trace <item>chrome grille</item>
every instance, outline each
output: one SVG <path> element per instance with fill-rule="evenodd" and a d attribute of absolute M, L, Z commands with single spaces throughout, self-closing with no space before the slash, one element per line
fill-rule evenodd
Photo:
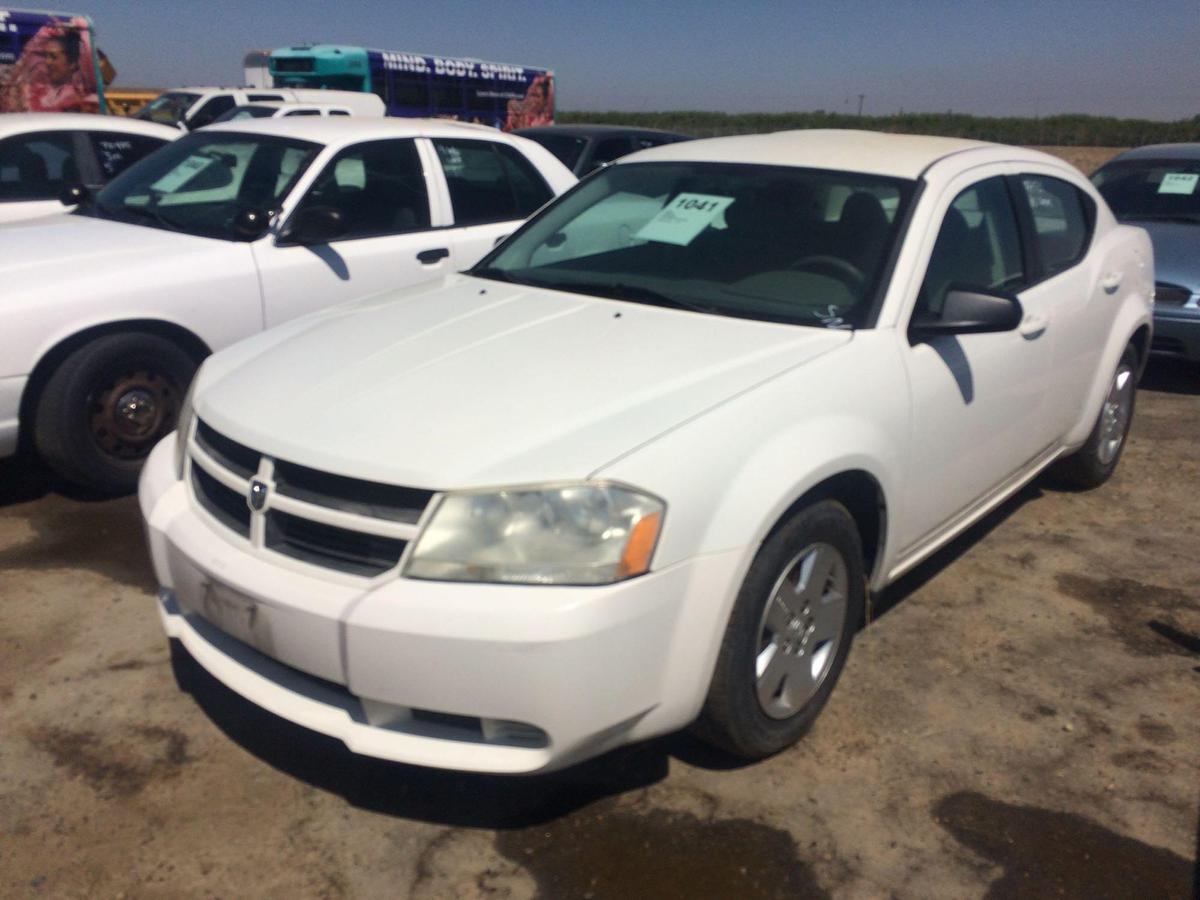
<path fill-rule="evenodd" d="M 219 524 L 246 539 L 254 548 L 273 552 L 301 562 L 355 576 L 374 577 L 395 568 L 409 540 L 415 537 L 417 523 L 435 492 L 350 478 L 276 459 L 229 439 L 201 420 L 197 422 L 189 445 L 191 490 L 198 504 Z M 248 501 L 253 481 L 265 487 L 265 502 L 253 509 Z"/>

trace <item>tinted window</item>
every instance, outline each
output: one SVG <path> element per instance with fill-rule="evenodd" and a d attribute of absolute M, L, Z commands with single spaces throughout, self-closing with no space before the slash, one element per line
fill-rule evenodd
<path fill-rule="evenodd" d="M 226 95 L 219 95 L 213 97 L 203 104 L 191 117 L 188 122 L 190 127 L 197 128 L 211 123 L 221 115 L 236 106 L 236 102 L 232 96 Z"/>
<path fill-rule="evenodd" d="M 105 181 L 114 177 L 130 165 L 168 143 L 161 139 L 137 135 L 122 134 L 115 132 L 90 132 L 89 135 Z"/>
<path fill-rule="evenodd" d="M 524 218 L 552 197 L 552 192 L 530 162 L 514 148 L 495 142 L 451 139 L 433 139 L 449 186 L 456 225 L 468 225 Z"/>
<path fill-rule="evenodd" d="M 384 140 L 358 144 L 343 150 L 325 168 L 300 205 L 301 209 L 314 206 L 333 207 L 341 213 L 348 230 L 343 239 L 349 239 L 406 232 L 428 228 L 430 224 L 428 196 L 420 158 L 413 140 Z"/>
<path fill-rule="evenodd" d="M 1118 161 L 1104 167 L 1094 175 L 1092 180 L 1117 216 L 1123 219 L 1164 219 L 1200 222 L 1200 159 L 1148 160 Z"/>
<path fill-rule="evenodd" d="M 270 102 L 281 101 L 285 99 L 282 95 L 276 94 L 265 94 L 258 93 L 254 94 L 248 94 L 248 101 L 252 102 L 261 101 L 266 101 Z"/>
<path fill-rule="evenodd" d="M 593 168 L 597 167 L 617 159 L 631 152 L 630 140 L 626 137 L 600 139 L 596 142 L 590 163 Z"/>
<path fill-rule="evenodd" d="M 941 312 L 947 291 L 952 287 L 1015 291 L 1025 284 L 1017 223 L 1004 178 L 996 177 L 978 183 L 963 191 L 954 199 L 941 225 L 918 300 L 918 311 Z"/>
<path fill-rule="evenodd" d="M 14 136 L 0 142 L 0 201 L 56 199 L 66 185 L 80 180 L 75 163 L 72 142 L 72 132 L 54 131 Z"/>
<path fill-rule="evenodd" d="M 1036 236 L 1036 240 L 1045 274 L 1052 275 L 1069 268 L 1083 257 L 1090 239 L 1093 216 L 1090 198 L 1069 183 L 1050 177 L 1030 175 L 1022 175 L 1020 181 L 1031 210 Z"/>
<path fill-rule="evenodd" d="M 329 116 L 347 116 L 351 114 L 347 111 L 343 110 L 334 109 L 329 112 Z"/>
<path fill-rule="evenodd" d="M 320 111 L 309 109 L 299 110 L 287 112 L 284 117 L 305 116 L 320 116 Z"/>
<path fill-rule="evenodd" d="M 522 136 L 535 141 L 544 147 L 569 169 L 573 170 L 588 141 L 584 138 L 555 133 L 539 132 L 533 133 L 516 132 Z"/>

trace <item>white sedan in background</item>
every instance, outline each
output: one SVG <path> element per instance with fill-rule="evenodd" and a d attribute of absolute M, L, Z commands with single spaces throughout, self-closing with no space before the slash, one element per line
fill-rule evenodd
<path fill-rule="evenodd" d="M 1135 382 L 1150 349 L 1153 264 L 1146 232 L 1119 224 L 1078 170 L 1039 152 L 963 140 L 837 131 L 807 131 L 687 142 L 636 153 L 584 180 L 468 272 L 432 285 L 358 301 L 281 327 L 213 356 L 198 374 L 178 430 L 153 451 L 139 487 L 166 630 L 211 674 L 256 704 L 371 756 L 432 766 L 498 772 L 539 772 L 691 724 L 720 748 L 753 759 L 794 743 L 817 717 L 842 669 L 868 599 L 1055 463 L 1080 486 L 1100 485 L 1116 467 L 1132 415 Z"/>
<path fill-rule="evenodd" d="M 63 478 L 108 492 L 131 491 L 146 453 L 175 426 L 180 405 L 197 363 L 212 351 L 308 312 L 352 298 L 430 280 L 471 265 L 545 202 L 575 183 L 575 177 L 541 146 L 485 127 L 430 120 L 321 117 L 224 123 L 181 138 L 124 173 L 71 214 L 0 228 L 0 276 L 5 302 L 0 308 L 0 458 L 15 452 L 23 436 Z"/>
<path fill-rule="evenodd" d="M 181 136 L 181 132 L 168 126 L 119 117 L 77 113 L 0 113 L 0 224 L 38 217 L 65 211 L 59 199 L 66 189 L 76 185 L 97 189 L 140 159 Z"/>

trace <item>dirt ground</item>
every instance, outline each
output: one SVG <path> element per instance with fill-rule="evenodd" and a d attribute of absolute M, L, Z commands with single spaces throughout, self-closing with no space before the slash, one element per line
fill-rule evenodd
<path fill-rule="evenodd" d="M 284 723 L 242 701 L 169 646 L 160 631 L 135 500 L 89 501 L 60 492 L 27 463 L 0 466 L 0 897 L 44 897 L 797 898 L 818 897 L 1190 897 L 1195 890 L 1200 780 L 1200 372 L 1155 362 L 1141 388 L 1130 444 L 1114 480 L 1094 493 L 1064 493 L 1038 482 L 881 598 L 882 615 L 859 634 L 839 688 L 811 734 L 796 748 L 756 765 L 736 767 L 682 735 L 631 748 L 550 778 L 510 779 L 435 772 L 354 757 L 339 744 Z"/>
<path fill-rule="evenodd" d="M 1088 176 L 1110 159 L 1127 148 L 1054 146 L 1040 146 L 1032 148 L 1060 157 L 1078 168 Z"/>

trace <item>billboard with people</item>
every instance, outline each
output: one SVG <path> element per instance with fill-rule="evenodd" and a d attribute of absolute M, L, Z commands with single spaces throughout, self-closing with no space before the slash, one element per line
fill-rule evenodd
<path fill-rule="evenodd" d="M 93 26 L 86 16 L 69 13 L 46 12 L 0 8 L 0 112 L 105 112 L 104 86 L 116 75 L 111 65 L 95 45 Z"/>

